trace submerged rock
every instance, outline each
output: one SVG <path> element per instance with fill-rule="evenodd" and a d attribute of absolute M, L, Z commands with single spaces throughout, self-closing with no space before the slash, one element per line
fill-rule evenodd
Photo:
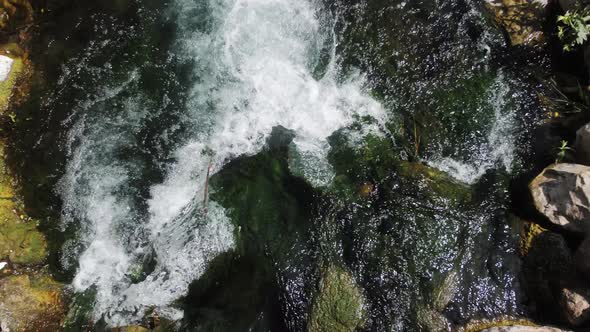
<path fill-rule="evenodd" d="M 590 167 L 576 164 L 565 164 L 556 164 L 547 168 L 538 176 L 532 182 L 529 186 L 534 202 L 536 209 L 548 218 L 550 222 L 566 230 L 582 233 L 588 229 L 590 217 Z"/>
<path fill-rule="evenodd" d="M 335 332 L 354 331 L 363 326 L 365 322 L 364 301 L 361 289 L 356 284 L 350 274 L 342 268 L 334 266 L 329 266 L 324 272 L 319 287 L 318 292 L 315 296 L 309 322 L 308 329 L 309 332 Z"/>
<path fill-rule="evenodd" d="M 518 45 L 533 46 L 538 46 L 543 44 L 545 40 L 542 27 L 546 13 L 545 7 L 542 1 L 526 0 L 486 0 L 486 6 L 494 15 L 496 23 L 504 29 L 509 36 L 510 44 L 514 46 Z"/>
<path fill-rule="evenodd" d="M 27 275 L 12 276 L 0 279 L 0 320 L 2 327 L 2 331 L 20 332 L 33 331 L 41 332 L 45 331 L 49 332 L 58 331 L 61 324 L 61 320 L 65 311 L 62 293 L 62 286 L 47 275 L 42 272 L 31 276 Z"/>
<path fill-rule="evenodd" d="M 586 322 L 590 319 L 590 293 L 586 290 L 564 288 L 561 292 L 560 301 L 561 310 L 562 315 L 566 322 L 574 326 L 579 326 Z"/>
<path fill-rule="evenodd" d="M 417 312 L 417 319 L 419 324 L 424 330 L 434 332 L 451 331 L 451 325 L 448 319 L 441 313 L 435 310 L 430 309 L 426 308 L 420 308 Z"/>
<path fill-rule="evenodd" d="M 441 171 L 423 164 L 414 162 L 406 162 L 404 161 L 399 164 L 399 173 L 405 178 L 413 179 L 428 187 L 433 195 L 439 198 L 449 199 L 454 202 L 463 202 L 468 201 L 471 197 L 471 190 L 468 186 L 454 179 L 447 174 Z"/>

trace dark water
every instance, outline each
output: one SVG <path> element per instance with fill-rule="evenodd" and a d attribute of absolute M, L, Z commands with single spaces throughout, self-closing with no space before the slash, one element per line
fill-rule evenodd
<path fill-rule="evenodd" d="M 177 329 L 201 331 L 301 331 L 307 328 L 319 280 L 327 266 L 338 266 L 349 272 L 362 291 L 366 320 L 363 331 L 415 331 L 462 325 L 473 319 L 526 315 L 526 294 L 521 293 L 518 224 L 509 211 L 509 183 L 526 169 L 529 123 L 542 112 L 535 102 L 536 82 L 504 45 L 502 34 L 493 26 L 478 1 L 396 1 L 180 0 L 161 3 L 154 1 L 105 1 L 93 5 L 57 4 L 49 10 L 33 55 L 41 72 L 28 104 L 18 111 L 13 150 L 14 163 L 20 169 L 29 206 L 42 220 L 52 243 L 52 269 L 78 293 L 90 295 L 92 318 L 101 325 L 117 326 L 137 323 L 154 310 Z M 202 210 L 205 174 L 210 163 L 213 171 L 208 212 Z"/>

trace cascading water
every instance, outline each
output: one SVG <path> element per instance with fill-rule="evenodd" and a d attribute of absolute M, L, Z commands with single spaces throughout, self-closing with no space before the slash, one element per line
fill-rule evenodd
<path fill-rule="evenodd" d="M 48 84 L 39 84 L 40 100 L 31 103 L 32 121 L 17 121 L 24 160 L 40 160 L 48 170 L 40 188 L 36 167 L 24 171 L 28 187 L 46 189 L 50 208 L 59 211 L 60 224 L 48 238 L 60 260 L 51 266 L 77 293 L 71 313 L 83 326 L 90 320 L 113 327 L 141 323 L 152 312 L 175 322 L 179 330 L 307 330 L 325 267 L 334 267 L 359 288 L 366 313 L 365 330 L 435 330 L 442 325 L 460 327 L 473 319 L 522 314 L 517 235 L 509 214 L 508 185 L 523 167 L 519 140 L 527 129 L 520 119 L 535 116 L 534 85 L 525 75 L 506 64 L 503 36 L 487 21 L 479 1 L 313 0 L 137 0 L 123 1 L 101 0 L 83 15 L 66 8 L 62 25 L 44 28 L 53 33 L 46 39 Z M 207 213 L 203 206 L 208 165 L 212 166 Z M 81 308 L 91 308 L 91 318 Z"/>
<path fill-rule="evenodd" d="M 203 273 L 207 263 L 217 254 L 233 247 L 233 229 L 222 208 L 212 201 L 205 217 L 201 210 L 206 170 L 210 161 L 215 171 L 237 156 L 254 154 L 262 149 L 273 128 L 279 125 L 295 131 L 294 149 L 301 158 L 303 172 L 312 184 L 328 184 L 331 176 L 325 156 L 329 148 L 327 138 L 338 129 L 349 126 L 356 118 L 370 116 L 382 124 L 386 118 L 384 109 L 364 91 L 362 76 L 339 81 L 333 58 L 324 76 L 316 78 L 313 73 L 326 41 L 330 39 L 330 20 L 322 17 L 317 4 L 307 1 L 271 0 L 221 0 L 199 1 L 178 0 L 173 6 L 178 15 L 179 38 L 175 50 L 181 58 L 193 62 L 192 76 L 194 81 L 185 107 L 180 116 L 189 133 L 172 156 L 175 161 L 168 165 L 164 182 L 151 186 L 149 199 L 137 201 L 136 177 L 142 166 L 124 153 L 138 144 L 139 135 L 154 111 L 141 94 L 131 95 L 127 91 L 141 79 L 132 72 L 120 86 L 105 86 L 102 100 L 82 105 L 80 118 L 70 133 L 70 161 L 60 187 L 65 204 L 63 218 L 66 224 L 71 220 L 81 220 L 80 238 L 83 249 L 73 284 L 77 292 L 96 287 L 95 319 L 103 317 L 114 327 L 140 319 L 147 308 L 155 305 L 160 312 L 174 319 L 183 315 L 169 306 L 186 292 L 189 283 Z M 143 281 L 132 282 L 132 273 L 149 254 L 158 263 Z M 208 15 L 206 27 L 198 28 L 204 15 Z M 317 167 L 325 169 L 318 174 Z"/>

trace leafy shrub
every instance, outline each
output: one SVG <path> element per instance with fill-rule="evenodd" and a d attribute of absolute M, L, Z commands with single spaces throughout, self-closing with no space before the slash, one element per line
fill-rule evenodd
<path fill-rule="evenodd" d="M 564 15 L 558 16 L 557 20 L 558 26 L 558 37 L 562 42 L 564 51 L 572 51 L 575 47 L 583 45 L 587 40 L 590 33 L 590 7 L 587 7 L 581 10 L 567 11 Z"/>

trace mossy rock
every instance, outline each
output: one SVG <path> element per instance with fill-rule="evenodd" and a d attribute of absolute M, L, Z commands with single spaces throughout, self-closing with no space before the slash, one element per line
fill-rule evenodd
<path fill-rule="evenodd" d="M 359 286 L 355 282 L 350 274 L 342 268 L 332 265 L 324 270 L 322 278 L 320 282 L 318 291 L 314 299 L 308 327 L 308 332 L 351 332 L 363 327 L 366 319 L 366 313 L 364 307 L 364 301 L 362 292 Z"/>
<path fill-rule="evenodd" d="M 37 221 L 31 219 L 23 213 L 20 213 L 23 209 L 19 206 L 16 195 L 17 191 L 15 181 L 9 172 L 5 164 L 4 144 L 0 141 L 0 259 L 4 259 L 8 258 L 12 263 L 27 265 L 37 265 L 44 262 L 47 252 L 47 245 L 45 237 L 37 228 Z"/>
<path fill-rule="evenodd" d="M 399 174 L 403 177 L 408 179 L 417 181 L 427 186 L 432 194 L 433 198 L 437 198 L 448 199 L 456 203 L 465 202 L 469 201 L 471 198 L 471 191 L 470 187 L 452 178 L 447 174 L 434 168 L 428 166 L 421 163 L 403 161 L 398 164 Z"/>
<path fill-rule="evenodd" d="M 371 190 L 367 190 L 381 182 L 394 170 L 395 163 L 397 162 L 399 153 L 395 148 L 390 138 L 385 136 L 369 135 L 363 138 L 361 142 L 355 143 L 350 142 L 346 131 L 338 131 L 329 138 L 331 149 L 329 153 L 328 158 L 336 173 L 330 190 L 341 198 L 350 199 L 366 199 Z"/>
<path fill-rule="evenodd" d="M 96 297 L 96 288 L 90 288 L 83 292 L 75 294 L 71 301 L 61 329 L 62 332 L 66 332 L 89 331 L 93 326 L 93 319 L 92 315 Z"/>
<path fill-rule="evenodd" d="M 20 220 L 19 217 L 9 210 L 14 203 L 0 202 L 0 253 L 1 257 L 6 257 L 15 264 L 32 265 L 42 264 L 46 256 L 46 241 L 43 235 L 37 229 L 37 223 L 32 220 Z"/>
<path fill-rule="evenodd" d="M 522 256 L 526 256 L 532 247 L 533 243 L 537 236 L 538 236 L 547 230 L 541 226 L 535 223 L 529 222 L 523 222 L 521 229 L 520 250 Z"/>
<path fill-rule="evenodd" d="M 449 331 L 451 330 L 449 320 L 441 313 L 435 310 L 431 309 L 427 307 L 420 307 L 417 311 L 417 321 L 422 331 L 438 332 Z"/>
<path fill-rule="evenodd" d="M 0 320 L 2 328 L 6 328 L 12 332 L 27 332 L 25 331 L 51 332 L 58 331 L 65 313 L 64 300 L 62 289 L 62 285 L 56 282 L 48 275 L 42 272 L 30 276 L 25 275 L 12 276 L 0 279 Z"/>

